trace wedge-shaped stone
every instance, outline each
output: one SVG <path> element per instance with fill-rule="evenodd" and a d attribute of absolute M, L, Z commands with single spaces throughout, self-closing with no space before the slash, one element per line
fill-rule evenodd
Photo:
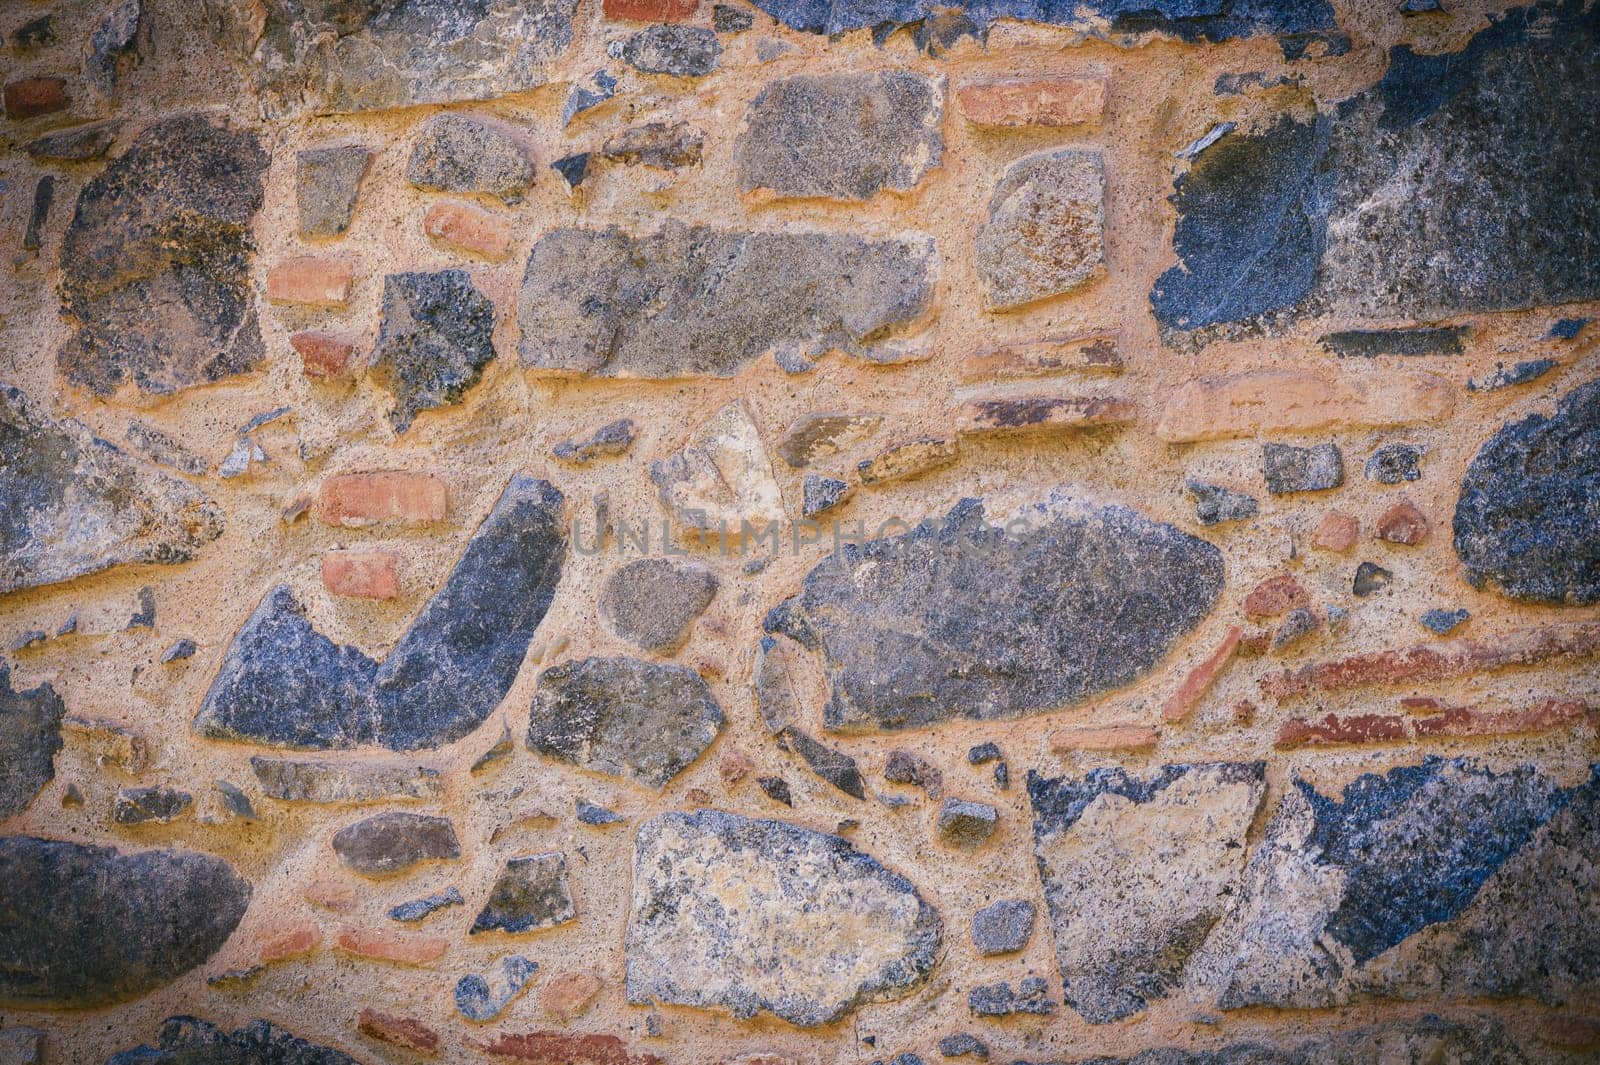
<path fill-rule="evenodd" d="M 165 985 L 207 960 L 222 945 L 243 917 L 252 889 L 224 860 L 203 854 L 172 850 L 152 850 L 126 855 L 109 848 L 28 837 L 0 838 L 0 877 L 5 899 L 0 916 L 0 1003 L 15 1008 L 95 1007 L 126 1001 Z"/>
<path fill-rule="evenodd" d="M 1206 542 L 1119 506 L 1099 506 L 1058 488 L 1047 501 L 1022 509 L 1001 528 L 988 523 L 981 500 L 963 500 L 941 522 L 927 522 L 906 534 L 844 545 L 807 574 L 800 597 L 786 604 L 781 617 L 820 656 L 832 689 L 823 717 L 827 728 L 852 731 L 917 727 L 961 717 L 983 720 L 1011 718 L 1058 709 L 1134 681 L 1148 672 L 1215 607 L 1224 582 L 1221 552 Z"/>
<path fill-rule="evenodd" d="M 663 1003 L 724 1008 L 746 1020 L 765 1010 L 795 1025 L 809 1027 L 837 1021 L 865 1003 L 899 996 L 925 980 L 936 961 L 942 936 L 942 919 L 905 878 L 888 870 L 844 839 L 783 823 L 703 810 L 693 813 L 663 813 L 642 825 L 636 839 L 631 913 L 626 936 L 626 996 L 631 1004 Z"/>
<path fill-rule="evenodd" d="M 107 1060 L 106 1065 L 198 1065 L 204 1063 L 251 1065 L 358 1065 L 354 1059 L 332 1048 L 312 1043 L 264 1020 L 257 1020 L 230 1033 L 206 1021 L 186 1016 L 174 1016 L 163 1022 L 154 1045 L 145 1045 L 119 1053 Z"/>
<path fill-rule="evenodd" d="M 565 855 L 560 851 L 508 859 L 485 905 L 474 921 L 470 934 L 492 931 L 517 933 L 550 927 L 577 919 L 569 888 Z"/>
<path fill-rule="evenodd" d="M 0 593 L 61 582 L 126 563 L 176 563 L 192 559 L 201 547 L 220 536 L 224 522 L 220 512 L 202 491 L 97 437 L 75 420 L 53 420 L 34 408 L 20 390 L 0 384 Z"/>
<path fill-rule="evenodd" d="M 688 529 L 708 531 L 737 538 L 747 522 L 755 534 L 784 518 L 781 495 L 773 474 L 772 464 L 757 430 L 742 402 L 735 400 L 697 428 L 681 449 L 651 464 L 650 475 L 663 506 L 668 509 L 671 521 Z"/>
<path fill-rule="evenodd" d="M 1033 809 L 1035 849 L 1068 1005 L 1093 1024 L 1131 1017 L 1179 986 L 1185 962 L 1231 905 L 1244 864 L 1246 835 L 1265 793 L 1264 762 L 1169 765 L 1142 779 L 1119 768 L 1097 769 L 1081 779 L 1049 779 L 1030 772 L 1028 786 Z"/>
<path fill-rule="evenodd" d="M 659 789 L 688 766 L 716 739 L 725 719 L 700 675 L 685 667 L 629 658 L 588 658 L 551 667 L 542 673 L 532 707 L 527 743 L 531 750 L 566 763 Z"/>
<path fill-rule="evenodd" d="M 406 432 L 419 412 L 456 404 L 481 378 L 484 368 L 496 357 L 492 342 L 494 306 L 474 285 L 466 271 L 453 269 L 434 272 L 410 272 L 387 275 L 384 284 L 381 327 L 371 360 L 375 378 L 396 395 L 396 404 L 389 416 L 396 433 Z"/>
<path fill-rule="evenodd" d="M 48 682 L 27 690 L 15 690 L 12 685 L 9 666 L 0 660 L 0 821 L 24 812 L 44 786 L 54 777 L 53 757 L 62 748 L 61 727 L 66 705 Z"/>
<path fill-rule="evenodd" d="M 317 632 L 286 586 L 271 590 L 235 638 L 196 718 L 195 729 L 207 736 L 304 749 L 337 749 L 375 743 L 398 751 L 434 747 L 460 738 L 478 727 L 498 705 L 516 677 L 532 637 L 551 604 L 567 550 L 562 494 L 547 482 L 519 473 L 513 477 L 493 510 L 473 536 L 450 575 L 381 664 L 355 648 L 338 645 Z"/>
<path fill-rule="evenodd" d="M 532 248 L 519 298 L 520 359 L 527 368 L 599 375 L 668 378 L 696 376 L 728 377 L 770 351 L 796 369 L 835 349 L 875 362 L 897 362 L 921 353 L 895 338 L 930 309 L 938 261 L 930 237 L 872 240 L 838 233 L 732 231 L 672 224 L 653 234 L 633 238 L 619 230 L 552 229 Z"/>

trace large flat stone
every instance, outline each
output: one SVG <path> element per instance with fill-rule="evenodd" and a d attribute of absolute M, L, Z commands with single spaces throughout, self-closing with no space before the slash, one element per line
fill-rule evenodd
<path fill-rule="evenodd" d="M 1358 318 L 1433 321 L 1468 312 L 1499 311 L 1593 299 L 1600 295 L 1600 259 L 1588 252 L 1600 241 L 1600 189 L 1591 178 L 1600 163 L 1600 12 L 1561 0 L 1550 0 L 1499 14 L 1461 50 L 1426 56 L 1403 44 L 1391 50 L 1387 71 L 1378 84 L 1343 101 L 1331 116 L 1284 115 L 1260 130 L 1229 132 L 1199 154 L 1176 182 L 1177 226 L 1173 241 L 1180 262 L 1158 279 L 1150 300 L 1167 335 L 1204 329 L 1195 339 L 1281 324 L 1303 314 L 1327 311 Z"/>
<path fill-rule="evenodd" d="M 177 563 L 189 560 L 222 532 L 223 517 L 204 492 L 99 438 L 74 419 L 56 421 L 37 410 L 20 390 L 0 384 L 0 594 L 69 580 L 126 563 Z"/>
<path fill-rule="evenodd" d="M 781 618 L 818 652 L 832 689 L 823 717 L 827 728 L 854 731 L 919 727 L 957 718 L 1002 719 L 1059 709 L 1132 682 L 1145 675 L 1214 608 L 1224 583 L 1221 553 L 1207 542 L 1118 506 L 1100 506 L 1058 489 L 1047 501 L 1024 508 L 1003 528 L 988 523 L 982 501 L 963 500 L 940 522 L 925 523 L 908 534 L 843 545 L 806 575 L 802 593 L 785 607 Z"/>
<path fill-rule="evenodd" d="M 1167 765 L 1147 777 L 1132 776 L 1120 768 L 1096 769 L 1082 779 L 1049 779 L 1030 772 L 1027 786 L 1034 813 L 1034 843 L 1067 1003 L 1091 1023 L 1108 1023 L 1137 1014 L 1181 984 L 1183 965 L 1229 907 L 1244 865 L 1246 836 L 1265 793 L 1264 762 Z"/>
<path fill-rule="evenodd" d="M 546 669 L 540 676 L 531 712 L 527 743 L 530 749 L 555 760 L 660 789 L 712 745 L 725 720 L 702 677 L 687 667 L 628 658 L 587 658 Z"/>
<path fill-rule="evenodd" d="M 0 838 L 0 884 L 4 884 L 4 904 L 0 906 L 0 1003 L 15 1008 L 97 1007 L 133 999 L 167 984 L 205 961 L 220 948 L 243 917 L 252 889 L 225 861 L 208 855 L 178 850 L 150 850 L 126 855 L 109 848 L 28 837 Z"/>
<path fill-rule="evenodd" d="M 632 905 L 626 937 L 627 999 L 632 1004 L 662 1003 L 723 1008 L 746 1020 L 765 1010 L 800 1027 L 833 1023 L 867 1002 L 897 997 L 927 978 L 937 957 L 942 933 L 942 919 L 905 878 L 888 870 L 843 839 L 784 823 L 703 810 L 693 813 L 664 813 L 643 824 L 636 838 Z"/>
<path fill-rule="evenodd" d="M 836 349 L 874 362 L 896 362 L 915 353 L 896 337 L 931 308 L 937 261 L 932 241 L 924 237 L 872 240 L 845 234 L 813 232 L 747 232 L 670 224 L 654 234 L 632 237 L 619 230 L 553 229 L 538 240 L 530 255 L 519 298 L 522 364 L 532 369 L 647 378 L 726 377 L 767 353 L 806 360 Z"/>
<path fill-rule="evenodd" d="M 1468 581 L 1477 587 L 1491 586 L 1510 598 L 1532 602 L 1583 606 L 1600 602 L 1600 381 L 1593 381 L 1564 395 L 1552 416 L 1532 414 L 1504 426 L 1482 446 L 1465 473 L 1454 515 L 1454 543 Z"/>
<path fill-rule="evenodd" d="M 217 124 L 205 116 L 190 114 L 163 119 L 141 132 L 126 151 L 84 184 L 60 252 L 63 311 L 76 328 L 56 356 L 66 380 L 105 396 L 130 383 L 146 394 L 169 394 L 251 370 L 265 359 L 250 276 L 252 223 L 263 202 L 263 176 L 269 161 L 255 134 Z"/>
<path fill-rule="evenodd" d="M 0 660 L 0 821 L 24 812 L 42 788 L 54 777 L 53 757 L 62 748 L 61 725 L 66 705 L 48 682 L 27 690 L 13 689 L 9 665 Z"/>
<path fill-rule="evenodd" d="M 501 702 L 518 673 L 534 632 L 549 609 L 567 552 L 563 495 L 548 482 L 520 473 L 514 476 L 491 512 L 467 544 L 449 577 L 381 664 L 354 647 L 339 645 L 317 632 L 286 585 L 272 589 L 234 639 L 195 719 L 195 729 L 203 735 L 299 749 L 339 749 L 374 743 L 396 750 L 414 750 L 453 742 L 477 728 Z"/>
<path fill-rule="evenodd" d="M 162 1023 L 155 1045 L 145 1045 L 113 1055 L 104 1065 L 357 1065 L 356 1060 L 333 1048 L 312 1043 L 264 1020 L 257 1020 L 230 1033 L 206 1021 L 194 1017 L 174 1016 Z"/>

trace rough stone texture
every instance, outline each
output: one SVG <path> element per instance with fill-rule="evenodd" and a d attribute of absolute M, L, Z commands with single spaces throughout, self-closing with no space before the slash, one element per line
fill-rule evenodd
<path fill-rule="evenodd" d="M 1259 502 L 1252 496 L 1220 485 L 1189 479 L 1184 482 L 1184 489 L 1195 499 L 1197 519 L 1204 525 L 1212 525 L 1252 518 L 1259 513 Z"/>
<path fill-rule="evenodd" d="M 1471 329 L 1465 325 L 1382 330 L 1350 330 L 1325 335 L 1320 339 L 1321 346 L 1339 358 L 1373 358 L 1381 356 L 1405 356 L 1412 357 L 1462 354 L 1471 338 Z"/>
<path fill-rule="evenodd" d="M 809 518 L 833 508 L 846 500 L 853 491 L 853 486 L 842 480 L 807 473 L 802 482 L 802 516 Z"/>
<path fill-rule="evenodd" d="M 981 846 L 993 833 L 998 823 L 998 811 L 991 805 L 966 799 L 951 797 L 944 800 L 938 812 L 937 828 L 940 838 L 949 845 L 969 849 Z"/>
<path fill-rule="evenodd" d="M 305 1040 L 264 1020 L 257 1020 L 230 1033 L 206 1021 L 191 1017 L 170 1017 L 162 1024 L 154 1045 L 148 1044 L 113 1055 L 104 1065 L 255 1065 L 357 1065 L 356 1060 L 337 1050 Z"/>
<path fill-rule="evenodd" d="M 829 411 L 812 411 L 792 424 L 774 448 L 788 465 L 797 469 L 805 468 L 817 460 L 837 454 L 843 449 L 871 435 L 883 421 L 882 416 L 874 413 L 852 413 Z"/>
<path fill-rule="evenodd" d="M 540 676 L 532 708 L 527 742 L 530 749 L 559 761 L 654 788 L 663 787 L 699 757 L 721 731 L 724 717 L 703 680 L 694 671 L 680 666 L 623 658 L 587 658 L 546 669 Z"/>
<path fill-rule="evenodd" d="M 404 172 L 407 180 L 418 187 L 434 191 L 487 194 L 515 203 L 535 180 L 537 169 L 531 150 L 512 127 L 496 120 L 462 113 L 446 112 L 430 118 L 420 129 Z"/>
<path fill-rule="evenodd" d="M 1228 910 L 1245 863 L 1245 838 L 1265 793 L 1265 764 L 1258 762 L 1167 765 L 1145 778 L 1115 768 L 1094 770 L 1082 779 L 1049 779 L 1030 772 L 1027 786 L 1034 813 L 1034 842 L 1067 1002 L 1092 1024 L 1129 1018 L 1170 993 L 1180 983 L 1186 962 Z"/>
<path fill-rule="evenodd" d="M 271 590 L 235 637 L 196 718 L 195 729 L 203 735 L 305 749 L 336 749 L 374 743 L 396 750 L 413 750 L 452 742 L 478 727 L 500 703 L 519 671 L 528 645 L 551 603 L 567 552 L 563 495 L 546 481 L 517 473 L 466 547 L 447 579 L 381 664 L 354 647 L 338 645 L 317 631 L 285 585 Z"/>
<path fill-rule="evenodd" d="M 1172 390 L 1156 427 L 1156 436 L 1169 443 L 1185 443 L 1255 436 L 1275 432 L 1306 432 L 1345 427 L 1382 427 L 1441 420 L 1454 410 L 1454 393 L 1448 381 L 1426 374 L 1332 375 L 1314 371 L 1260 370 L 1223 377 L 1199 377 Z"/>
<path fill-rule="evenodd" d="M 616 55 L 640 72 L 687 77 L 703 77 L 716 69 L 723 49 L 712 30 L 701 27 L 662 24 L 649 27 L 630 36 L 616 48 Z"/>
<path fill-rule="evenodd" d="M 69 580 L 127 563 L 178 563 L 188 561 L 222 532 L 223 514 L 203 492 L 100 439 L 75 420 L 55 420 L 44 415 L 20 390 L 0 384 L 0 549 L 0 594 Z"/>
<path fill-rule="evenodd" d="M 1512 599 L 1551 604 L 1586 605 L 1600 602 L 1600 382 L 1595 380 L 1563 395 L 1552 416 L 1534 414 L 1507 424 L 1481 447 L 1466 471 L 1454 515 L 1454 543 L 1467 580 L 1476 587 L 1490 586 Z"/>
<path fill-rule="evenodd" d="M 81 162 L 104 157 L 125 125 L 122 120 L 108 119 L 46 134 L 28 143 L 24 150 L 35 159 L 71 162 Z"/>
<path fill-rule="evenodd" d="M 988 956 L 1001 955 L 1025 949 L 1032 935 L 1035 915 L 1034 903 L 1025 899 L 1003 899 L 986 906 L 974 915 L 972 923 L 972 940 L 980 955 Z"/>
<path fill-rule="evenodd" d="M 262 7 L 263 20 L 256 32 L 247 36 L 251 71 L 268 117 L 280 117 L 304 110 L 336 113 L 485 99 L 536 88 L 546 82 L 549 64 L 566 50 L 572 40 L 575 0 L 477 0 L 462 4 L 441 4 L 418 0 L 382 5 L 337 0 L 312 6 L 289 0 L 268 0 Z"/>
<path fill-rule="evenodd" d="M 614 376 L 656 377 L 729 376 L 769 351 L 813 359 L 834 348 L 878 363 L 903 360 L 909 349 L 894 336 L 923 315 L 931 305 L 937 262 L 932 241 L 918 237 L 874 241 L 843 234 L 793 231 L 746 232 L 669 224 L 654 234 L 633 238 L 614 228 L 601 230 L 558 228 L 543 235 L 532 248 L 518 303 L 522 362 L 529 368 Z"/>
<path fill-rule="evenodd" d="M 134 825 L 150 823 L 164 823 L 179 819 L 187 814 L 193 805 L 193 796 L 187 792 L 165 787 L 154 786 L 121 789 L 116 796 L 113 807 L 113 820 L 120 825 Z"/>
<path fill-rule="evenodd" d="M 628 1002 L 721 1007 L 744 1019 L 766 1010 L 801 1028 L 831 1023 L 865 1003 L 899 996 L 928 978 L 943 936 L 940 917 L 908 881 L 841 839 L 786 823 L 703 810 L 693 813 L 664 813 L 641 825 L 635 844 L 632 906 L 626 936 Z"/>
<path fill-rule="evenodd" d="M 800 31 L 831 35 L 856 29 L 915 24 L 934 20 L 940 11 L 956 11 L 969 31 L 982 30 L 994 20 L 1008 18 L 1062 25 L 1111 34 L 1113 42 L 1123 35 L 1155 32 L 1189 41 L 1220 41 L 1263 34 L 1279 34 L 1289 38 L 1308 37 L 1336 28 L 1332 7 L 1318 0 L 1307 3 L 1175 5 L 1165 8 L 1133 7 L 1115 0 L 1099 0 L 1069 9 L 1037 0 L 1023 0 L 1003 6 L 980 4 L 967 0 L 945 3 L 932 0 L 894 0 L 888 4 L 863 0 L 821 5 L 803 0 L 756 0 L 757 6 L 787 26 Z"/>
<path fill-rule="evenodd" d="M 1099 152 L 1067 149 L 1025 158 L 1008 168 L 998 184 L 990 202 L 987 220 L 978 228 L 974 241 L 974 262 L 984 289 L 984 305 L 991 309 L 1008 309 L 1071 291 L 1100 271 L 1103 262 L 1104 170 Z"/>
<path fill-rule="evenodd" d="M 257 756 L 250 759 L 251 767 L 266 796 L 283 801 L 328 804 L 438 798 L 444 791 L 437 769 L 400 763 L 338 762 L 282 759 Z"/>
<path fill-rule="evenodd" d="M 262 178 L 269 161 L 255 134 L 221 125 L 201 115 L 180 115 L 158 121 L 141 132 L 125 152 L 83 186 L 61 248 L 61 291 L 63 311 L 75 328 L 57 354 L 58 368 L 69 381 L 103 397 L 130 383 L 145 393 L 164 395 L 250 371 L 265 358 L 249 276 L 253 247 L 250 228 L 263 202 Z"/>
<path fill-rule="evenodd" d="M 186 851 L 150 850 L 125 855 L 113 849 L 30 837 L 0 837 L 0 882 L 7 886 L 3 917 L 0 921 L 0 1002 L 14 1008 L 86 1008 L 123 1002 L 169 983 L 215 954 L 239 922 L 250 900 L 251 887 L 222 859 Z"/>
<path fill-rule="evenodd" d="M 694 623 L 710 604 L 719 589 L 715 573 L 702 564 L 677 561 L 665 558 L 648 558 L 626 563 L 608 576 L 599 601 L 600 618 L 614 634 L 643 650 L 659 654 L 670 653 L 682 645 Z"/>
<path fill-rule="evenodd" d="M 1322 444 L 1307 448 L 1277 443 L 1266 443 L 1262 451 L 1262 472 L 1268 491 L 1275 495 L 1299 492 L 1322 491 L 1339 487 L 1344 482 L 1344 470 L 1342 454 L 1336 444 Z"/>
<path fill-rule="evenodd" d="M 598 458 L 625 454 L 631 447 L 637 435 L 637 428 L 632 420 L 620 419 L 601 426 L 582 441 L 574 440 L 562 441 L 554 446 L 551 453 L 557 458 L 578 464 L 586 464 Z"/>
<path fill-rule="evenodd" d="M 607 140 L 602 150 L 605 158 L 631 166 L 640 165 L 665 170 L 701 165 L 704 135 L 683 122 L 670 125 L 662 122 L 651 122 L 628 129 Z"/>
<path fill-rule="evenodd" d="M 931 79 L 907 71 L 784 77 L 765 86 L 750 105 L 735 153 L 741 191 L 769 190 L 778 197 L 866 200 L 883 189 L 909 193 L 930 169 L 940 165 L 943 149 L 941 130 L 944 114 L 942 87 Z"/>
<path fill-rule="evenodd" d="M 1098 507 L 1059 493 L 1019 513 L 1022 529 L 1013 532 L 988 524 L 981 501 L 963 501 L 940 522 L 900 536 L 844 545 L 810 572 L 795 606 L 823 657 L 832 692 L 823 716 L 829 729 L 905 729 L 959 717 L 979 719 L 1009 718 L 1055 709 L 1132 682 L 1147 671 L 1214 607 L 1222 586 L 1221 555 L 1207 543 L 1118 507 Z"/>
<path fill-rule="evenodd" d="M 453 825 L 448 818 L 401 812 L 390 812 L 371 817 L 341 829 L 332 839 L 332 847 L 343 865 L 363 875 L 373 876 L 401 872 L 425 861 L 452 860 L 460 858 L 460 848 Z"/>
<path fill-rule="evenodd" d="M 673 524 L 689 530 L 700 530 L 738 539 L 747 523 L 755 534 L 784 517 L 780 491 L 773 475 L 772 465 L 753 421 L 742 402 L 734 401 L 702 424 L 681 449 L 650 465 L 649 475 Z"/>
<path fill-rule="evenodd" d="M 481 378 L 484 367 L 496 357 L 493 345 L 494 307 L 490 300 L 479 292 L 465 271 L 452 269 L 429 273 L 415 272 L 388 275 L 384 283 L 381 325 L 372 361 L 375 378 L 396 395 L 396 406 L 388 416 L 397 433 L 408 430 L 419 412 L 456 404 Z"/>
<path fill-rule="evenodd" d="M 813 773 L 843 793 L 857 799 L 865 799 L 864 783 L 858 765 L 854 759 L 840 751 L 822 744 L 800 729 L 790 725 L 783 729 L 779 738 L 780 749 L 791 750 L 802 758 Z"/>
<path fill-rule="evenodd" d="M 53 759 L 62 746 L 61 729 L 65 703 L 48 682 L 26 690 L 14 689 L 8 664 L 0 660 L 0 822 L 25 811 L 43 787 L 55 777 Z"/>
<path fill-rule="evenodd" d="M 477 974 L 469 974 L 457 982 L 454 998 L 458 1012 L 469 1020 L 483 1022 L 494 1020 L 522 993 L 531 977 L 539 968 L 538 963 L 519 955 L 510 955 L 501 959 L 500 973 L 493 988 L 485 978 Z"/>
<path fill-rule="evenodd" d="M 373 151 L 365 145 L 352 144 L 313 148 L 300 151 L 296 159 L 296 194 L 299 232 L 302 237 L 330 237 L 343 234 L 350 226 L 362 183 L 370 167 Z"/>
<path fill-rule="evenodd" d="M 565 856 L 560 851 L 513 858 L 507 861 L 484 906 L 475 919 L 470 930 L 473 935 L 489 931 L 517 933 L 546 928 L 574 920 L 577 916 L 569 891 Z"/>
<path fill-rule="evenodd" d="M 1419 464 L 1425 450 L 1417 446 L 1403 443 L 1382 444 L 1369 458 L 1364 468 L 1364 474 L 1368 480 L 1385 484 L 1394 484 L 1419 480 L 1421 476 Z"/>

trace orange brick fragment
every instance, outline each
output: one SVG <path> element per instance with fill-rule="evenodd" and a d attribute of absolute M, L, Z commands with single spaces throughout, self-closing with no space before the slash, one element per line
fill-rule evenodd
<path fill-rule="evenodd" d="M 333 378 L 343 376 L 352 368 L 354 345 L 349 341 L 327 333 L 307 330 L 295 333 L 290 338 L 290 344 L 301 357 L 304 375 L 309 378 Z"/>
<path fill-rule="evenodd" d="M 1430 530 L 1429 522 L 1419 509 L 1409 502 L 1401 502 L 1392 507 L 1381 516 L 1376 526 L 1375 533 L 1378 539 L 1393 543 L 1411 546 L 1420 545 L 1427 537 Z"/>
<path fill-rule="evenodd" d="M 398 555 L 388 551 L 340 551 L 324 553 L 321 562 L 321 576 L 325 588 L 334 594 L 347 597 L 383 600 L 395 598 L 399 594 Z"/>
<path fill-rule="evenodd" d="M 1235 625 L 1228 630 L 1221 644 L 1213 654 L 1193 668 L 1177 691 L 1169 698 L 1162 711 L 1163 720 L 1169 722 L 1180 722 L 1190 714 L 1232 658 L 1239 645 L 1242 634 L 1242 626 Z"/>
<path fill-rule="evenodd" d="M 10 82 L 3 87 L 4 112 L 9 119 L 22 120 L 59 111 L 66 107 L 65 80 L 58 78 L 30 78 Z"/>
<path fill-rule="evenodd" d="M 962 377 L 970 381 L 986 378 L 1017 378 L 1043 376 L 1072 371 L 1102 374 L 1117 374 L 1124 370 L 1124 360 L 1120 354 L 1116 335 L 1107 331 L 1083 335 L 1056 335 L 979 350 L 968 354 L 962 362 Z"/>
<path fill-rule="evenodd" d="M 494 1056 L 531 1065 L 664 1065 L 663 1059 L 653 1054 L 631 1054 L 623 1041 L 617 1036 L 598 1034 L 583 1035 L 553 1032 L 536 1032 L 521 1034 L 502 1034 L 494 1042 L 473 1044 L 479 1049 Z"/>
<path fill-rule="evenodd" d="M 378 1011 L 369 1007 L 363 1009 L 359 1016 L 357 1026 L 361 1034 L 388 1044 L 429 1056 L 435 1055 L 441 1046 L 439 1034 L 415 1019 Z"/>
<path fill-rule="evenodd" d="M 353 888 L 348 885 L 332 880 L 316 880 L 306 885 L 302 893 L 303 897 L 312 904 L 333 912 L 347 912 L 355 907 L 358 898 Z"/>
<path fill-rule="evenodd" d="M 1359 540 L 1360 526 L 1359 520 L 1353 516 L 1339 511 L 1331 511 L 1323 519 L 1313 534 L 1311 545 L 1315 548 L 1341 554 L 1349 552 Z"/>
<path fill-rule="evenodd" d="M 604 986 L 600 978 L 588 972 L 566 972 L 553 977 L 543 988 L 540 1005 L 547 1014 L 565 1023 L 581 1015 L 589 1008 Z"/>
<path fill-rule="evenodd" d="M 1247 596 L 1243 604 L 1246 614 L 1251 618 L 1278 617 L 1309 604 L 1309 596 L 1292 575 L 1283 574 L 1271 578 L 1256 586 Z"/>
<path fill-rule="evenodd" d="M 506 220 L 490 212 L 474 206 L 458 203 L 434 203 L 423 216 L 423 230 L 429 238 L 465 252 L 493 260 L 503 260 L 510 254 L 511 232 Z"/>
<path fill-rule="evenodd" d="M 1316 720 L 1293 718 L 1282 726 L 1275 743 L 1279 749 L 1338 744 L 1361 744 L 1425 738 L 1503 736 L 1552 731 L 1592 718 L 1596 710 L 1580 700 L 1548 700 L 1528 708 L 1505 710 L 1445 706 L 1432 699 L 1404 700 L 1402 704 L 1409 710 L 1431 710 L 1422 717 L 1391 714 L 1326 715 Z"/>
<path fill-rule="evenodd" d="M 449 946 L 449 940 L 435 937 L 410 937 L 391 932 L 362 929 L 345 929 L 337 936 L 336 945 L 340 951 L 362 958 L 399 964 L 421 966 L 436 960 L 444 955 Z"/>
<path fill-rule="evenodd" d="M 603 0 L 603 12 L 607 18 L 615 20 L 646 22 L 683 22 L 693 17 L 697 9 L 697 0 Z"/>
<path fill-rule="evenodd" d="M 1047 77 L 966 82 L 957 89 L 957 99 L 962 112 L 969 122 L 983 126 L 1015 128 L 1032 126 L 1053 127 L 1099 124 L 1105 108 L 1106 83 L 1104 78 L 1074 77 Z"/>
<path fill-rule="evenodd" d="M 385 522 L 398 522 L 404 524 L 426 524 L 445 520 L 447 512 L 447 493 L 445 483 L 434 474 L 385 471 L 335 476 L 324 482 L 319 492 L 316 506 L 317 518 L 325 524 L 354 528 Z"/>
<path fill-rule="evenodd" d="M 1059 754 L 1080 751 L 1117 750 L 1141 750 L 1154 747 L 1158 738 L 1158 732 L 1152 726 L 1127 725 L 1098 728 L 1073 728 L 1056 730 L 1050 734 L 1051 750 Z"/>
<path fill-rule="evenodd" d="M 350 262 L 339 258 L 316 256 L 302 256 L 289 259 L 274 265 L 267 274 L 266 291 L 268 301 L 278 304 L 343 307 L 348 303 L 354 279 L 354 268 Z"/>
<path fill-rule="evenodd" d="M 260 964 L 269 964 L 313 952 L 321 943 L 321 932 L 313 925 L 308 923 L 291 929 L 274 931 L 262 937 L 258 958 Z"/>

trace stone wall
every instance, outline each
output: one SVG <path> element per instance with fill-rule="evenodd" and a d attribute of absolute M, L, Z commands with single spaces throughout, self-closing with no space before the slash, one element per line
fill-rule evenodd
<path fill-rule="evenodd" d="M 1211 3 L 865 0 L 16 0 L 1 6 L 0 241 L 0 1062 L 828 1065 L 835 1062 L 1580 1063 L 1600 1050 L 1600 156 L 1600 10 L 1579 0 L 1217 0 Z"/>

